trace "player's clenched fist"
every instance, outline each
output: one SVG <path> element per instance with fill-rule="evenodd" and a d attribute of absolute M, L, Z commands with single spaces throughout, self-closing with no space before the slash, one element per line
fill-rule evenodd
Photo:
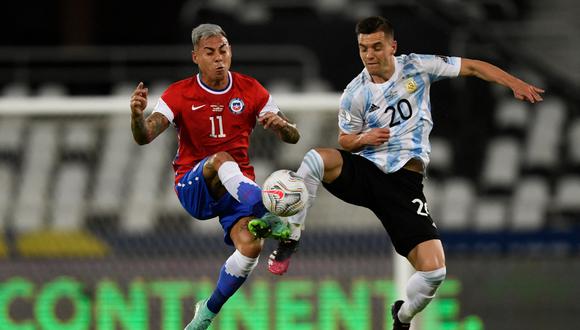
<path fill-rule="evenodd" d="M 144 87 L 144 83 L 140 82 L 134 91 L 131 96 L 130 103 L 131 110 L 132 114 L 138 116 L 142 115 L 147 106 L 148 88 Z"/>
<path fill-rule="evenodd" d="M 288 122 L 276 114 L 272 112 L 268 112 L 258 118 L 260 124 L 266 129 L 271 128 L 269 129 L 278 130 L 287 126 Z"/>
<path fill-rule="evenodd" d="M 388 128 L 374 128 L 369 131 L 363 134 L 363 136 L 361 137 L 363 141 L 362 141 L 365 145 L 376 146 L 380 145 L 388 141 L 390 137 L 390 129 Z"/>

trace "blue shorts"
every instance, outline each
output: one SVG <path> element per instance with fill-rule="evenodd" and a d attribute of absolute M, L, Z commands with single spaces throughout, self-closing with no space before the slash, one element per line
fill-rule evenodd
<path fill-rule="evenodd" d="M 218 200 L 215 200 L 210 194 L 203 175 L 203 167 L 208 158 L 205 158 L 192 169 L 185 174 L 176 185 L 175 188 L 179 201 L 186 211 L 193 217 L 199 220 L 206 220 L 218 216 L 221 225 L 224 231 L 224 242 L 229 245 L 234 245 L 230 237 L 230 230 L 239 219 L 253 214 L 252 206 L 245 205 L 240 203 L 227 192 Z"/>

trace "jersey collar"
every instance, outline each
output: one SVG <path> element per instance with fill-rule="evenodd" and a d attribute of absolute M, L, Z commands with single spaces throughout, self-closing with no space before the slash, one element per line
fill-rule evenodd
<path fill-rule="evenodd" d="M 380 86 L 384 86 L 389 84 L 396 80 L 399 74 L 400 70 L 400 65 L 397 59 L 397 57 L 393 56 L 394 57 L 393 61 L 394 65 L 395 68 L 391 77 L 386 81 L 382 83 L 374 83 L 370 74 L 366 68 L 366 66 L 363 70 L 365 76 L 371 84 L 374 84 Z"/>
<path fill-rule="evenodd" d="M 206 92 L 217 95 L 221 95 L 227 93 L 231 88 L 233 84 L 233 82 L 232 75 L 230 71 L 228 71 L 228 84 L 225 88 L 220 90 L 216 90 L 211 88 L 205 84 L 203 82 L 201 79 L 201 75 L 198 73 L 196 76 L 197 81 L 200 87 L 206 91 Z"/>

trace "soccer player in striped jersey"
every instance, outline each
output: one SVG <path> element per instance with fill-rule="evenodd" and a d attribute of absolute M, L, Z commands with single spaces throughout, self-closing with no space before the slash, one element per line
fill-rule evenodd
<path fill-rule="evenodd" d="M 368 17 L 356 25 L 359 53 L 365 68 L 346 88 L 341 98 L 338 119 L 340 131 L 338 140 L 343 150 L 320 148 L 309 150 L 297 172 L 304 177 L 312 203 L 320 183 L 330 192 L 345 202 L 369 208 L 376 214 L 388 233 L 397 253 L 407 258 L 416 271 L 408 281 L 406 290 L 408 299 L 396 301 L 391 308 L 394 320 L 393 329 L 408 329 L 412 318 L 428 304 L 445 277 L 446 271 L 444 252 L 437 228 L 430 216 L 422 189 L 422 180 L 429 161 L 430 148 L 429 135 L 433 126 L 429 92 L 431 84 L 441 79 L 462 76 L 471 76 L 502 85 L 512 90 L 515 98 L 533 103 L 541 101 L 543 90 L 527 83 L 486 62 L 456 57 L 411 54 L 395 56 L 397 48 L 392 25 L 383 17 Z M 292 231 L 290 240 L 282 241 L 270 257 L 269 269 L 272 273 L 282 275 L 288 268 L 290 257 L 296 249 L 308 208 L 289 219 Z"/>
<path fill-rule="evenodd" d="M 143 113 L 147 105 L 148 89 L 140 82 L 131 98 L 131 128 L 135 141 L 142 145 L 152 141 L 172 124 L 177 129 L 178 141 L 178 150 L 173 163 L 175 174 L 175 190 L 181 204 L 193 217 L 201 220 L 218 217 L 223 228 L 225 244 L 235 246 L 235 251 L 226 261 L 221 269 L 216 288 L 210 297 L 197 303 L 193 320 L 186 326 L 186 330 L 207 329 L 223 305 L 240 287 L 256 266 L 263 244 L 263 239 L 256 237 L 248 228 L 249 221 L 255 217 L 261 217 L 265 224 L 266 232 L 260 232 L 260 237 L 287 238 L 290 232 L 286 224 L 277 217 L 268 213 L 262 203 L 260 187 L 254 182 L 254 171 L 248 158 L 249 137 L 257 122 L 275 133 L 282 141 L 295 144 L 299 139 L 299 132 L 281 112 L 266 89 L 255 79 L 229 70 L 232 56 L 231 49 L 224 31 L 216 24 L 201 24 L 192 31 L 193 52 L 192 58 L 199 70 L 198 74 L 172 84 L 161 96 L 151 115 L 145 118 Z"/>

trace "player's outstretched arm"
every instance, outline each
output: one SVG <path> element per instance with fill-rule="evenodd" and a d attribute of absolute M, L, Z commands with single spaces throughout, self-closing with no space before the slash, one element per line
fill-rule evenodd
<path fill-rule="evenodd" d="M 134 139 L 139 145 L 149 144 L 153 140 L 169 126 L 169 122 L 165 116 L 157 112 L 150 115 L 145 119 L 144 116 L 144 112 L 147 106 L 148 88 L 144 87 L 143 81 L 140 83 L 132 94 L 130 102 L 131 114 L 131 128 Z"/>
<path fill-rule="evenodd" d="M 541 95 L 545 91 L 542 89 L 527 83 L 491 64 L 483 61 L 462 58 L 461 63 L 460 76 L 475 76 L 486 81 L 498 83 L 511 89 L 516 99 L 527 101 L 531 103 L 542 101 L 543 99 Z"/>
<path fill-rule="evenodd" d="M 258 118 L 259 123 L 266 129 L 270 129 L 276 133 L 279 138 L 283 141 L 287 143 L 296 144 L 300 138 L 300 134 L 295 124 L 290 123 L 290 122 L 281 111 L 277 113 L 268 112 Z"/>

